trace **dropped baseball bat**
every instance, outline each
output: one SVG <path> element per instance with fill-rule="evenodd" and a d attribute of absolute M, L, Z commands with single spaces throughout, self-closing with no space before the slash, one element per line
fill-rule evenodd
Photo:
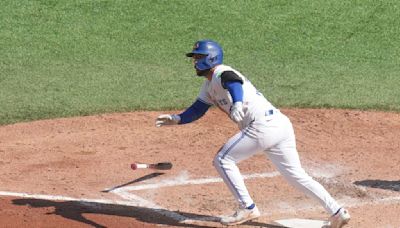
<path fill-rule="evenodd" d="M 134 170 L 141 169 L 148 169 L 165 170 L 170 170 L 172 167 L 172 163 L 170 162 L 162 162 L 150 164 L 144 163 L 140 163 L 136 162 L 131 164 L 131 168 Z"/>

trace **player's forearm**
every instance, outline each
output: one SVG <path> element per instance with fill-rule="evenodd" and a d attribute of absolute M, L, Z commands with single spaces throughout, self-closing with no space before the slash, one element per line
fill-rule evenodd
<path fill-rule="evenodd" d="M 179 114 L 180 120 L 179 124 L 184 124 L 192 122 L 200 118 L 206 113 L 210 106 L 210 105 L 207 104 L 199 100 L 196 100 L 190 107 L 183 112 L 184 113 Z"/>

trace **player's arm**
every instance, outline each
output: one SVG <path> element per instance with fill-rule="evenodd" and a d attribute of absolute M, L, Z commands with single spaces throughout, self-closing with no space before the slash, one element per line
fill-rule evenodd
<path fill-rule="evenodd" d="M 226 71 L 222 73 L 221 78 L 221 83 L 223 88 L 228 90 L 232 98 L 233 102 L 234 103 L 239 102 L 243 102 L 243 90 L 242 86 L 243 82 L 243 79 L 236 74 L 235 72 L 231 71 Z"/>
<path fill-rule="evenodd" d="M 243 82 L 242 78 L 232 71 L 225 71 L 221 76 L 221 83 L 223 88 L 228 90 L 232 98 L 232 104 L 233 104 L 230 109 L 230 117 L 233 121 L 238 122 L 242 121 L 244 116 L 243 107 L 243 88 L 242 86 Z"/>
<path fill-rule="evenodd" d="M 182 113 L 178 115 L 180 118 L 179 124 L 184 124 L 192 122 L 202 117 L 207 111 L 211 105 L 208 104 L 199 99 L 197 99 L 191 106 Z"/>
<path fill-rule="evenodd" d="M 199 99 L 197 99 L 192 105 L 183 112 L 182 113 L 177 115 L 177 114 L 170 115 L 168 114 L 159 116 L 156 121 L 156 126 L 159 127 L 165 125 L 183 124 L 190 123 L 202 117 L 207 111 L 211 105 L 208 104 Z"/>

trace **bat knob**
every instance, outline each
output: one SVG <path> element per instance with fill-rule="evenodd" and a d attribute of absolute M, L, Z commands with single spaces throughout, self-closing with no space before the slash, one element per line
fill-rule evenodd
<path fill-rule="evenodd" d="M 136 170 L 137 169 L 137 165 L 138 164 L 134 163 L 132 164 L 131 165 L 131 169 Z"/>

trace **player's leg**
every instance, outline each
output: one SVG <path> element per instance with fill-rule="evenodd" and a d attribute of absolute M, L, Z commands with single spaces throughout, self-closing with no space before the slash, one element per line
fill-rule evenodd
<path fill-rule="evenodd" d="M 341 208 L 338 204 L 326 190 L 323 186 L 308 175 L 302 167 L 296 147 L 295 137 L 292 125 L 287 117 L 284 117 L 279 120 L 282 127 L 280 127 L 281 134 L 285 134 L 285 138 L 277 144 L 272 146 L 266 151 L 269 158 L 279 171 L 289 183 L 307 195 L 317 200 L 325 209 L 331 215 L 337 212 Z"/>
<path fill-rule="evenodd" d="M 240 161 L 244 160 L 255 154 L 260 148 L 256 140 L 250 137 L 243 132 L 239 132 L 227 141 L 227 143 L 222 146 L 216 155 L 213 161 L 214 166 L 235 198 L 242 207 L 247 207 L 252 205 L 253 201 L 250 196 L 244 182 L 243 178 L 237 165 Z"/>
<path fill-rule="evenodd" d="M 221 223 L 228 225 L 235 225 L 259 217 L 260 213 L 254 203 L 246 187 L 242 176 L 236 164 L 241 161 L 255 154 L 260 148 L 256 139 L 250 137 L 242 132 L 240 132 L 232 137 L 219 151 L 215 157 L 213 163 L 216 169 L 219 173 L 237 201 L 239 205 L 239 208 L 235 214 L 221 219 Z"/>

